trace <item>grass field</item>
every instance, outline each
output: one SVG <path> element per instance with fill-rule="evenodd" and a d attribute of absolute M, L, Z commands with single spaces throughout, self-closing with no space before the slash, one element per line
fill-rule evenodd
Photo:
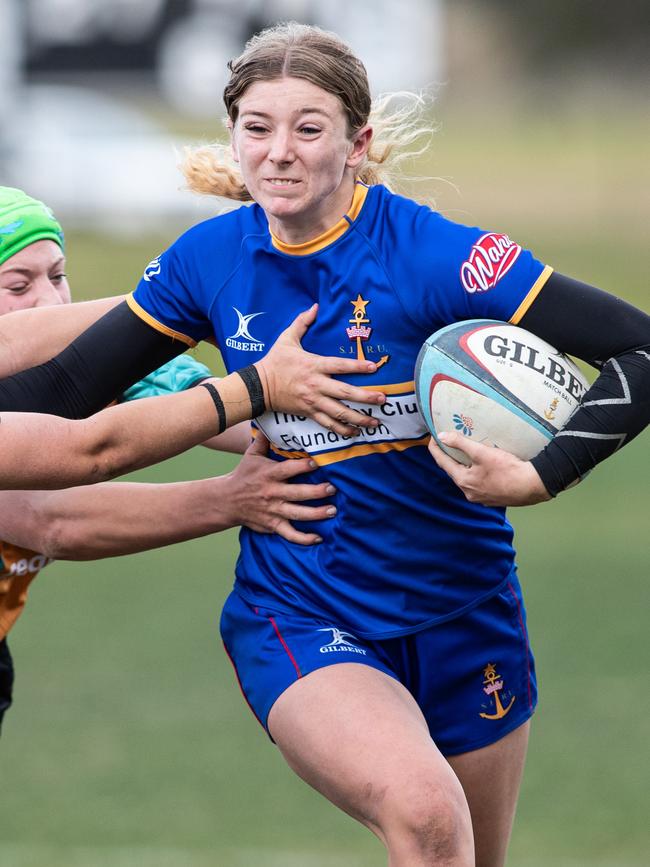
<path fill-rule="evenodd" d="M 218 611 L 231 583 L 237 539 L 235 532 L 133 557 L 88 564 L 54 564 L 35 582 L 27 613 L 11 636 L 19 676 L 15 707 L 7 717 L 0 748 L 3 805 L 0 814 L 0 866 L 7 867 L 298 867 L 366 867 L 383 864 L 382 848 L 371 836 L 292 776 L 243 703 L 217 636 Z M 537 658 L 541 694 L 509 864 L 523 867 L 639 867 L 648 863 L 648 755 L 650 708 L 647 686 L 647 622 L 650 561 L 648 491 L 650 480 L 647 433 L 591 475 L 583 485 L 552 503 L 511 513 L 517 529 L 521 580 L 527 597 L 531 638 Z M 646 128 L 631 119 L 627 134 L 599 136 L 587 120 L 564 128 L 563 149 L 557 147 L 550 122 L 500 135 L 487 131 L 476 159 L 468 127 L 440 133 L 432 173 L 450 176 L 468 192 L 458 195 L 442 184 L 439 204 L 459 219 L 505 229 L 561 270 L 620 292 L 648 310 L 647 251 L 648 206 L 640 191 L 648 170 L 641 143 Z M 163 237 L 127 241 L 71 234 L 69 270 L 74 287 L 91 295 L 130 290 L 144 264 L 169 242 Z M 223 472 L 233 459 L 197 450 L 137 475 L 142 480 L 175 480 Z"/>

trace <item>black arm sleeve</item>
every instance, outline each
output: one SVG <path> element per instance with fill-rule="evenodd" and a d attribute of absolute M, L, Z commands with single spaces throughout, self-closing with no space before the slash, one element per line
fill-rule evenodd
<path fill-rule="evenodd" d="M 519 324 L 565 353 L 576 356 L 599 368 L 600 373 L 565 427 L 532 461 L 549 493 L 555 496 L 641 432 L 650 422 L 650 317 L 631 305 L 605 292 L 554 272 Z"/>
<path fill-rule="evenodd" d="M 0 381 L 0 410 L 19 412 L 42 412 L 69 418 L 84 418 L 104 408 L 128 387 L 187 348 L 185 344 L 157 331 L 142 320 L 123 302 L 96 322 L 56 357 L 45 363 Z"/>

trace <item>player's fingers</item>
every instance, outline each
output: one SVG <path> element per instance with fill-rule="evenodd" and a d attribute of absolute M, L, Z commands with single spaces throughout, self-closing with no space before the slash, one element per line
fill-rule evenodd
<path fill-rule="evenodd" d="M 327 430 L 340 436 L 346 436 L 352 438 L 358 436 L 360 427 L 375 427 L 361 420 L 357 424 L 356 420 L 357 414 L 349 412 L 350 420 L 341 420 L 334 418 L 329 413 L 316 413 L 313 418 L 323 427 Z"/>
<path fill-rule="evenodd" d="M 284 342 L 291 342 L 300 343 L 310 326 L 315 322 L 318 310 L 318 304 L 313 304 L 311 308 L 300 313 L 278 339 Z"/>
<path fill-rule="evenodd" d="M 292 521 L 323 521 L 333 518 L 337 512 L 336 507 L 331 505 L 311 506 L 288 502 L 283 504 L 280 511 L 282 518 Z"/>
<path fill-rule="evenodd" d="M 319 484 L 293 484 L 287 485 L 283 488 L 282 495 L 288 502 L 294 502 L 321 499 L 333 496 L 336 492 L 335 487 L 329 483 L 323 483 Z M 333 508 L 331 505 L 326 508 Z"/>
<path fill-rule="evenodd" d="M 355 428 L 377 427 L 380 421 L 368 412 L 356 410 L 333 398 L 322 395 L 315 404 L 316 411 L 325 418 L 325 422 L 318 420 L 324 427 L 346 435 L 352 435 L 357 432 Z"/>
<path fill-rule="evenodd" d="M 328 385 L 323 384 L 323 392 L 335 399 L 374 405 L 383 405 L 386 401 L 386 396 L 383 392 L 352 385 L 336 380 L 331 379 L 326 381 Z"/>
<path fill-rule="evenodd" d="M 432 436 L 428 445 L 428 449 L 439 468 L 446 472 L 456 483 L 459 469 L 463 469 L 462 465 L 444 452 L 436 442 Z"/>
<path fill-rule="evenodd" d="M 275 464 L 276 477 L 278 481 L 285 481 L 296 476 L 311 472 L 317 468 L 317 464 L 310 458 L 301 458 L 299 459 L 289 459 Z"/>
<path fill-rule="evenodd" d="M 305 533 L 297 530 L 287 521 L 280 521 L 275 530 L 276 533 L 286 539 L 287 541 L 305 546 L 322 543 L 322 537 L 315 533 Z"/>
<path fill-rule="evenodd" d="M 328 414 L 321 412 L 315 412 L 312 417 L 320 426 L 341 436 L 345 436 L 354 437 L 358 432 L 358 426 L 345 424 L 335 421 Z"/>
<path fill-rule="evenodd" d="M 329 376 L 334 375 L 346 375 L 376 372 L 377 367 L 375 363 L 367 360 L 349 359 L 328 356 L 318 357 L 317 366 L 319 372 Z"/>
<path fill-rule="evenodd" d="M 337 421 L 331 417 L 328 413 L 322 411 L 314 410 L 311 414 L 311 418 L 322 427 L 339 435 L 352 437 L 358 434 L 359 430 L 359 425 L 348 424 Z"/>
<path fill-rule="evenodd" d="M 437 435 L 439 439 L 446 447 L 457 449 L 465 453 L 472 463 L 478 462 L 483 454 L 490 451 L 490 447 L 483 444 L 474 442 L 468 437 L 462 435 L 457 432 L 442 432 Z"/>

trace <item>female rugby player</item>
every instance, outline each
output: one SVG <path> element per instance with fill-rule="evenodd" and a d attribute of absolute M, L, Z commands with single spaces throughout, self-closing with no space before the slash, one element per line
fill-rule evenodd
<path fill-rule="evenodd" d="M 502 506 L 540 502 L 558 494 L 644 428 L 650 416 L 650 318 L 607 293 L 555 273 L 501 233 L 458 225 L 425 207 L 395 194 L 380 182 L 392 150 L 413 135 L 401 116 L 379 118 L 376 134 L 364 64 L 336 36 L 305 25 L 284 24 L 258 34 L 234 62 L 224 96 L 232 140 L 233 168 L 215 148 L 190 156 L 185 171 L 192 189 L 251 203 L 194 227 L 148 266 L 134 294 L 73 344 L 94 370 L 106 358 L 135 367 L 158 352 L 175 353 L 170 333 L 189 345 L 213 333 L 229 370 L 258 358 L 297 311 L 318 300 L 321 314 L 306 339 L 311 350 L 376 360 L 371 387 L 386 395 L 385 404 L 365 407 L 367 422 L 349 435 L 292 413 L 253 409 L 278 461 L 311 456 L 319 468 L 315 475 L 336 485 L 337 517 L 319 527 L 322 545 L 300 550 L 286 540 L 243 529 L 234 591 L 225 605 L 221 630 L 247 700 L 293 769 L 327 798 L 371 829 L 386 846 L 390 866 L 504 864 L 537 692 L 509 526 Z M 430 458 L 426 428 L 417 411 L 413 388 L 414 358 L 427 335 L 446 324 L 470 318 L 490 318 L 518 323 L 564 351 L 599 365 L 600 373 L 564 432 L 528 463 L 493 449 L 474 449 L 472 468 L 456 469 L 434 454 L 453 479 Z M 133 340 L 148 324 L 151 340 Z M 478 256 L 487 256 L 485 269 L 472 268 Z"/>

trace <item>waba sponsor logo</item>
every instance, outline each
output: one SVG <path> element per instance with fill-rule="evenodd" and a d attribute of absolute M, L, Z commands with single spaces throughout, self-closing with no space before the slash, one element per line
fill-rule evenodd
<path fill-rule="evenodd" d="M 514 242 L 505 234 L 487 233 L 482 236 L 473 246 L 468 258 L 462 265 L 460 271 L 460 277 L 463 286 L 468 293 L 484 292 L 493 288 L 496 284 L 511 268 L 521 252 L 522 247 Z"/>

